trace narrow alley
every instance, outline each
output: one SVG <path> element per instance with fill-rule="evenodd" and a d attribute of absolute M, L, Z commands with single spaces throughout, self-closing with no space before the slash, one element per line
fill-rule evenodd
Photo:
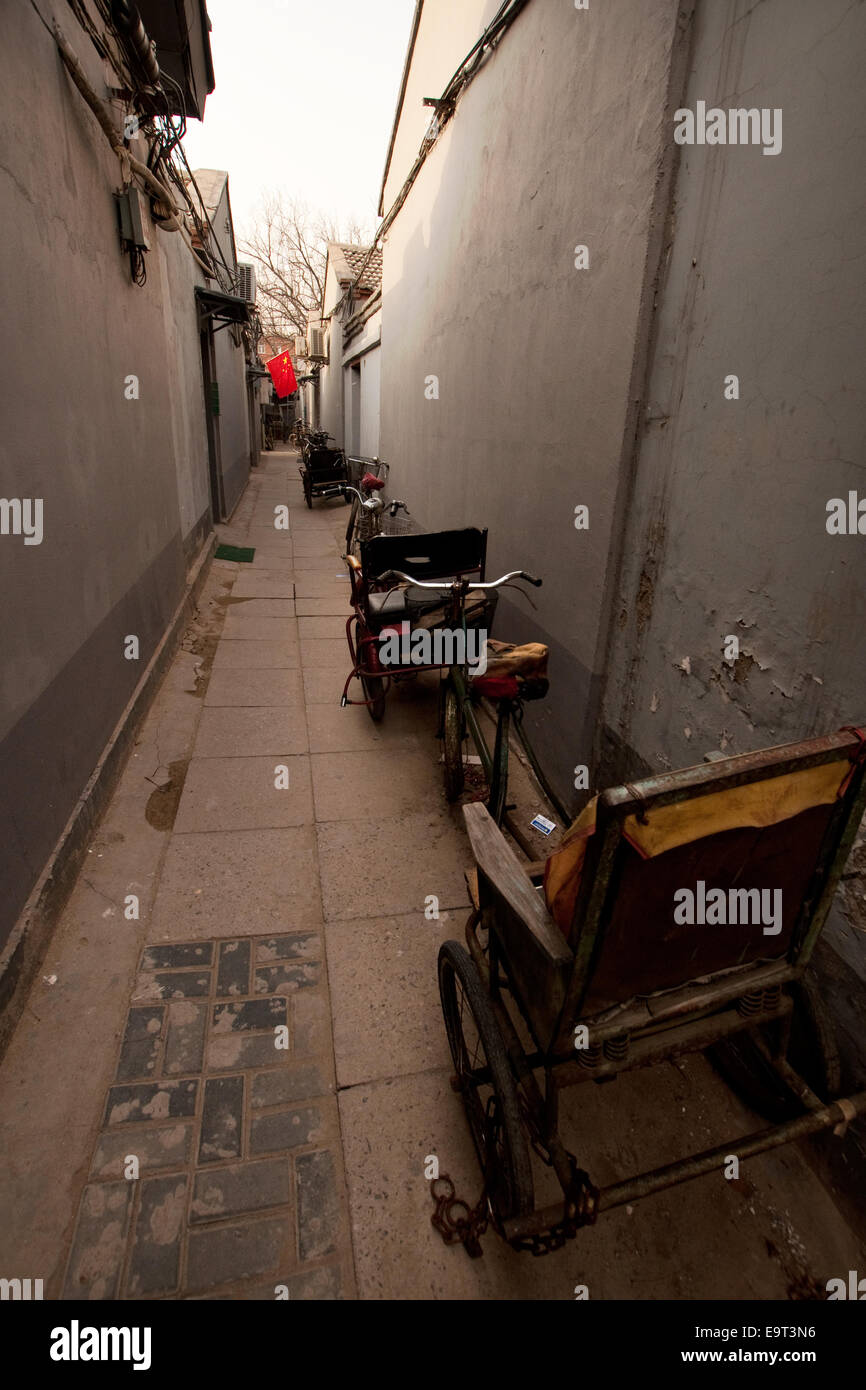
<path fill-rule="evenodd" d="M 0 405 L 0 1307 L 15 1303 L 35 1365 L 74 1376 L 77 1361 L 229 1379 L 293 1371 L 307 1324 L 277 1304 L 327 1304 L 327 1351 L 367 1347 L 367 1321 L 409 1304 L 427 1324 L 435 1307 L 570 1303 L 603 1373 L 658 1373 L 692 1362 L 808 1363 L 832 1384 L 858 1344 L 852 1307 L 866 1298 L 866 508 L 864 475 L 866 6 L 835 0 L 333 0 L 25 0 L 0 7 L 4 353 Z"/>
<path fill-rule="evenodd" d="M 474 1202 L 479 1173 L 452 1075 L 435 978 L 440 942 L 461 937 L 470 902 L 464 873 L 473 863 L 459 813 L 445 802 L 437 758 L 435 684 L 424 677 L 400 690 L 378 728 L 362 706 L 339 707 L 347 660 L 348 579 L 340 558 L 347 511 L 341 501 L 305 508 L 293 449 L 278 448 L 252 481 L 232 523 L 218 528 L 221 544 L 255 548 L 250 564 L 214 559 L 191 627 L 146 720 L 0 1072 L 4 1164 L 0 1186 L 6 1267 L 47 1270 L 46 1298 L 573 1299 L 575 1286 L 587 1285 L 593 1298 L 809 1298 L 834 1270 L 856 1267 L 864 1252 L 801 1154 L 791 1149 L 755 1160 L 737 1185 L 714 1175 L 611 1216 L 544 1261 L 522 1260 L 490 1237 L 483 1261 L 444 1245 L 430 1223 L 429 1155 Z M 699 1147 L 719 1133 L 748 1129 L 747 1114 L 704 1060 L 697 1058 L 574 1093 L 565 1131 L 602 1181 L 672 1158 L 671 1138 Z M 126 921 L 122 905 L 131 891 L 140 896 L 140 919 Z M 275 509 L 288 504 L 290 529 L 275 529 Z M 439 920 L 424 917 L 430 894 L 439 899 Z M 125 1180 L 131 1156 L 138 1159 L 140 1182 Z"/>

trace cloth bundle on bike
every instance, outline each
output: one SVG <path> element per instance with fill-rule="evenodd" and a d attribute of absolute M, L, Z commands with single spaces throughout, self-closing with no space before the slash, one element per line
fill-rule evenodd
<path fill-rule="evenodd" d="M 486 676 L 492 678 L 518 677 L 523 680 L 546 680 L 549 650 L 546 645 L 539 643 L 529 643 L 518 645 L 489 638 L 486 644 L 487 659 Z"/>
<path fill-rule="evenodd" d="M 485 646 L 486 666 L 482 674 L 475 675 L 472 680 L 473 690 L 490 699 L 540 699 L 546 696 L 549 686 L 547 675 L 548 649 L 544 644 L 530 643 L 519 645 L 488 639 Z"/>

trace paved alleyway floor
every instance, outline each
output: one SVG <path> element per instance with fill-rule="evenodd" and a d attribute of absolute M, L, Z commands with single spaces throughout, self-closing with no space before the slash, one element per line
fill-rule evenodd
<path fill-rule="evenodd" d="M 347 511 L 341 501 L 304 504 L 293 450 L 265 455 L 231 524 L 219 529 L 224 543 L 256 547 L 252 564 L 214 561 L 196 618 L 151 709 L 65 912 L 0 1071 L 0 1275 L 44 1279 L 47 1298 L 572 1299 L 579 1284 L 595 1299 L 776 1299 L 821 1293 L 828 1279 L 864 1266 L 864 1253 L 799 1149 L 791 1147 L 744 1164 L 737 1183 L 716 1174 L 607 1215 L 570 1245 L 545 1259 L 515 1254 L 488 1233 L 482 1261 L 445 1246 L 430 1225 L 429 1157 L 435 1155 L 463 1197 L 476 1200 L 481 1179 L 451 1072 L 435 977 L 439 942 L 461 937 L 470 902 L 463 873 L 472 863 L 459 809 L 445 803 L 436 737 L 436 684 L 422 679 L 391 692 L 383 724 L 338 703 L 349 660 L 344 631 L 349 589 L 341 554 Z M 563 1138 L 600 1185 L 760 1127 L 701 1057 L 564 1094 Z M 290 530 L 274 529 L 274 508 L 290 507 Z M 439 899 L 439 920 L 424 916 L 430 895 Z M 139 899 L 139 918 L 127 918 L 130 894 Z M 525 778 L 520 801 L 535 795 Z"/>

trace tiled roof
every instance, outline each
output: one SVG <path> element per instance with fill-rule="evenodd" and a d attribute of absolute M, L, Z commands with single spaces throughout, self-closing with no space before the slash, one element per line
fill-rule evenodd
<path fill-rule="evenodd" d="M 370 255 L 357 289 L 374 292 L 380 288 L 382 277 L 382 251 L 378 249 L 371 250 L 367 247 L 337 243 L 329 243 L 329 251 L 333 260 L 338 279 L 353 281 Z"/>

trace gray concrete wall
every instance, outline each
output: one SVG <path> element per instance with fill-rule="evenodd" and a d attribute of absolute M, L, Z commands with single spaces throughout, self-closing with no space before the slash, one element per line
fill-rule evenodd
<path fill-rule="evenodd" d="M 184 590 L 187 566 L 209 527 L 206 436 L 193 286 L 199 276 L 180 237 L 151 228 L 145 288 L 132 285 L 128 258 L 120 252 L 113 192 L 120 184 L 118 162 L 62 65 L 53 42 L 31 7 L 1 7 L 0 42 L 7 63 L 3 87 L 2 260 L 5 350 L 0 403 L 0 496 L 44 499 L 43 543 L 25 547 L 22 536 L 0 535 L 3 663 L 0 673 L 0 881 L 0 943 L 6 939 Z M 39 7 L 49 20 L 56 13 L 96 92 L 105 93 L 103 66 L 66 5 L 48 0 Z M 140 399 L 125 400 L 123 383 L 130 373 L 139 378 Z M 124 659 L 124 638 L 139 637 L 139 660 Z"/>
<path fill-rule="evenodd" d="M 859 639 L 866 617 L 864 537 L 828 534 L 826 503 L 855 489 L 865 496 L 863 441 L 866 229 L 862 216 L 866 12 L 841 0 L 769 0 L 757 7 L 728 0 L 698 5 L 686 107 L 703 98 L 711 105 L 783 108 L 783 149 L 773 157 L 752 146 L 684 146 L 676 188 L 675 230 L 662 292 L 634 489 L 628 508 L 625 562 L 615 612 L 603 714 L 608 733 L 602 752 L 608 774 L 688 765 L 712 748 L 739 752 L 823 733 L 866 718 L 866 650 Z M 724 661 L 724 641 L 730 634 L 739 637 L 739 661 Z M 724 380 L 730 373 L 739 376 L 739 400 L 725 400 Z"/>
<path fill-rule="evenodd" d="M 381 371 L 381 308 L 371 313 L 361 327 L 346 331 L 343 342 L 344 366 L 344 400 L 348 404 L 350 398 L 348 393 L 349 365 L 360 369 L 360 413 L 358 437 L 346 446 L 365 457 L 379 456 Z"/>
<path fill-rule="evenodd" d="M 341 313 L 332 313 L 343 292 L 334 270 L 333 263 L 329 257 L 326 275 L 323 302 L 323 315 L 331 315 L 324 323 L 326 338 L 329 344 L 329 361 L 322 365 L 319 377 L 319 415 L 317 426 L 332 435 L 335 447 L 345 447 L 345 440 L 342 329 Z"/>
<path fill-rule="evenodd" d="M 753 146 L 683 146 L 675 194 L 674 232 L 663 284 L 610 640 L 595 771 L 600 784 L 700 762 L 709 749 L 741 752 L 814 736 L 866 720 L 866 651 L 860 638 L 866 619 L 865 537 L 827 534 L 828 500 L 866 494 L 863 449 L 866 313 L 866 230 L 861 213 L 865 137 L 863 72 L 866 55 L 866 12 L 841 0 L 766 0 L 761 6 L 703 1 L 697 9 L 691 69 L 683 105 L 782 109 L 782 150 L 769 157 Z M 866 973 L 863 848 L 855 851 L 815 963 L 837 1027 L 846 1092 L 866 1082 L 866 1050 L 859 1013 Z M 866 1125 L 855 1125 L 843 1152 L 832 1140 L 811 1150 L 820 1171 L 842 1192 L 866 1182 Z M 725 377 L 737 375 L 740 399 L 725 399 Z M 739 658 L 724 658 L 728 637 L 738 638 Z"/>
<path fill-rule="evenodd" d="M 381 352 L 377 347 L 367 351 L 360 359 L 361 377 L 360 440 L 360 452 L 362 456 L 374 457 L 379 455 L 380 420 L 381 358 Z"/>
<path fill-rule="evenodd" d="M 620 523 L 615 508 L 647 258 L 665 142 L 671 142 L 664 120 L 677 8 L 673 0 L 613 0 L 584 13 L 564 4 L 531 3 L 520 15 L 447 123 L 386 239 L 383 276 L 381 453 L 392 464 L 391 489 L 407 500 L 419 524 L 432 529 L 473 523 L 490 528 L 489 575 L 520 567 L 543 576 L 536 613 L 518 600 L 500 602 L 497 636 L 547 641 L 552 650 L 551 695 L 528 714 L 548 767 L 563 793 L 573 792 L 571 768 L 590 759 L 612 533 Z M 469 46 L 454 19 L 462 7 L 449 0 L 434 0 L 424 7 L 415 53 L 425 82 L 431 48 L 446 82 Z M 398 138 L 384 204 L 394 200 L 418 145 Z M 416 80 L 409 80 L 404 118 L 417 132 Z M 574 507 L 590 506 L 589 530 L 574 529 Z M 577 244 L 589 245 L 590 270 L 574 269 Z M 438 376 L 439 400 L 425 399 L 425 380 Z"/>
<path fill-rule="evenodd" d="M 246 378 L 246 363 L 240 329 L 214 323 L 215 373 L 219 388 L 220 408 L 218 419 L 223 494 L 226 516 L 231 515 L 247 484 L 252 459 L 257 457 L 250 438 L 250 412 Z M 230 292 L 234 293 L 237 264 L 228 175 L 222 170 L 199 170 L 194 174 L 206 203 L 211 195 L 216 202 L 208 208 L 212 234 L 219 248 L 223 275 L 230 280 Z"/>
<path fill-rule="evenodd" d="M 210 515 L 210 494 L 207 449 L 205 405 L 202 386 L 199 332 L 195 313 L 190 311 L 191 280 L 203 280 L 190 265 L 190 257 L 167 245 L 165 236 L 158 234 L 150 258 L 150 274 L 159 266 L 161 281 L 159 288 L 162 310 L 165 354 L 167 361 L 175 364 L 181 374 L 168 395 L 168 401 L 180 528 L 186 543 L 196 535 Z"/>
<path fill-rule="evenodd" d="M 246 364 L 238 330 L 225 327 L 215 333 L 215 357 L 220 399 L 219 427 L 220 431 L 220 455 L 222 467 L 226 512 L 230 516 L 241 496 L 249 478 L 251 452 L 249 426 L 249 411 L 245 377 Z M 238 342 L 233 337 L 237 332 Z"/>

